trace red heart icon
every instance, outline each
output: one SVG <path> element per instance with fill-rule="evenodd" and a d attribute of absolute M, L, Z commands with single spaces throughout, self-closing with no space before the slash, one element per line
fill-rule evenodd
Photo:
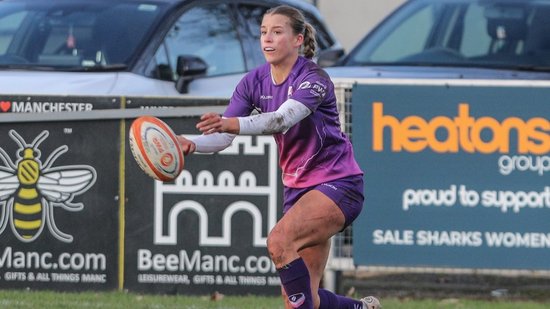
<path fill-rule="evenodd" d="M 0 101 L 0 109 L 2 112 L 6 112 L 10 110 L 11 106 L 11 102 L 7 101 Z"/>

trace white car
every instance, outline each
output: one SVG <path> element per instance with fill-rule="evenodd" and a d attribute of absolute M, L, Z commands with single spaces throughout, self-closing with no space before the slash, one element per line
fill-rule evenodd
<path fill-rule="evenodd" d="M 286 4 L 299 8 L 316 28 L 320 54 L 323 58 L 336 59 L 343 54 L 343 49 L 326 26 L 318 10 L 312 5 L 300 0 L 218 0 L 210 1 L 188 0 L 47 0 L 2 0 L 0 4 L 0 94 L 47 95 L 93 95 L 190 96 L 229 97 L 244 74 L 265 61 L 259 46 L 259 28 L 263 14 L 270 7 Z"/>

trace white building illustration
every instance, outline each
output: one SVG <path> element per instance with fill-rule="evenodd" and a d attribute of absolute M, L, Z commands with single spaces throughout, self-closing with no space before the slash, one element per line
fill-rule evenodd
<path fill-rule="evenodd" d="M 167 245 L 177 244 L 178 235 L 182 234 L 177 223 L 178 217 L 183 211 L 188 210 L 195 212 L 199 219 L 199 246 L 208 246 L 229 247 L 231 243 L 231 219 L 235 213 L 243 211 L 251 215 L 253 223 L 253 247 L 265 247 L 267 235 L 262 235 L 263 224 L 267 224 L 267 232 L 276 224 L 277 216 L 277 153 L 275 141 L 271 136 L 237 136 L 230 147 L 217 154 L 225 156 L 235 156 L 260 155 L 267 156 L 268 166 L 267 170 L 261 173 L 267 173 L 267 185 L 257 185 L 257 176 L 251 171 L 245 170 L 237 176 L 227 170 L 221 172 L 217 175 L 213 175 L 211 171 L 205 170 L 200 171 L 193 180 L 191 173 L 185 170 L 180 175 L 174 183 L 165 183 L 155 180 L 154 244 Z M 208 206 L 191 199 L 184 199 L 172 205 L 164 205 L 165 197 L 173 194 L 186 196 L 181 194 L 222 195 L 238 195 L 261 196 L 267 196 L 267 218 L 263 218 L 260 209 L 263 205 L 257 205 L 245 200 L 236 201 L 226 205 L 221 219 L 222 225 L 222 236 L 210 236 L 208 230 L 209 222 L 213 222 L 209 217 Z M 242 147 L 243 152 L 239 153 Z"/>

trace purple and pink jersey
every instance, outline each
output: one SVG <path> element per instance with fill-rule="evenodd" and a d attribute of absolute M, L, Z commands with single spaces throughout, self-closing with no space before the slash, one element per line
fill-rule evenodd
<path fill-rule="evenodd" d="M 352 175 L 361 175 L 362 171 L 355 160 L 351 143 L 347 137 L 341 132 L 333 84 L 326 72 L 319 67 L 313 62 L 303 57 L 299 57 L 288 77 L 283 83 L 275 85 L 272 79 L 268 63 L 248 73 L 238 85 L 224 114 L 225 117 L 239 117 L 248 116 L 255 109 L 262 113 L 276 111 L 282 103 L 289 99 L 293 99 L 307 106 L 312 112 L 309 116 L 302 120 L 292 127 L 285 133 L 274 134 L 279 154 L 279 164 L 282 170 L 283 184 L 288 187 L 295 188 L 303 188 Z"/>

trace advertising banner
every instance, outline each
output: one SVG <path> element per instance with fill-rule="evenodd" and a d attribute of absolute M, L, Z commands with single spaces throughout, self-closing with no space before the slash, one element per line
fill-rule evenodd
<path fill-rule="evenodd" d="M 98 121 L 92 122 L 46 122 L 34 121 L 14 123 L 0 122 L 0 288 L 16 288 L 78 290 L 98 290 L 113 289 L 117 287 L 118 223 L 118 176 L 120 140 L 118 134 L 120 121 Z M 14 115 L 18 113 L 40 113 L 43 118 L 55 112 L 86 111 L 96 109 L 119 108 L 119 100 L 115 98 L 35 97 L 0 97 L 1 114 Z"/>
<path fill-rule="evenodd" d="M 126 171 L 125 250 L 124 288 L 133 291 L 156 293 L 170 293 L 204 295 L 215 291 L 227 294 L 280 294 L 278 276 L 267 252 L 266 241 L 268 233 L 274 225 L 280 213 L 281 190 L 277 164 L 277 154 L 275 142 L 271 136 L 238 136 L 227 150 L 214 154 L 195 154 L 185 157 L 185 167 L 181 175 L 172 183 L 155 181 L 140 170 L 127 147 Z M 178 134 L 185 134 L 188 138 L 200 133 L 194 128 L 199 118 L 197 114 L 178 118 L 161 118 Z M 167 101 L 157 101 L 152 105 L 144 99 L 140 101 L 132 99 L 128 108 L 169 108 L 174 105 Z M 128 120 L 127 128 L 132 124 Z"/>
<path fill-rule="evenodd" d="M 365 173 L 365 208 L 354 224 L 354 261 L 358 265 L 503 269 L 550 269 L 550 103 L 550 88 L 491 85 L 478 85 L 466 86 L 440 83 L 439 85 L 356 85 L 353 89 L 353 143 L 356 155 Z"/>

